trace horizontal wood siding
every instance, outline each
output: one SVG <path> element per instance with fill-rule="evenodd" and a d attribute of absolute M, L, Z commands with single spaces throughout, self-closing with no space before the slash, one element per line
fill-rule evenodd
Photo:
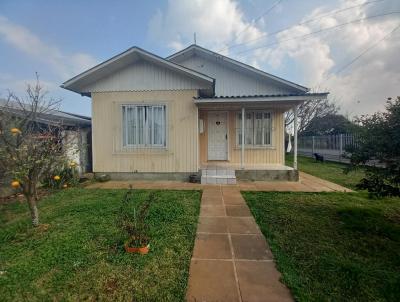
<path fill-rule="evenodd" d="M 282 109 L 274 109 L 270 111 L 274 114 L 272 115 L 273 122 L 272 146 L 263 148 L 253 148 L 245 147 L 245 164 L 284 164 L 284 128 L 283 124 L 284 112 Z M 241 162 L 241 148 L 236 145 L 236 113 L 239 111 L 229 111 L 229 156 L 228 161 L 236 164 Z M 207 110 L 203 110 L 199 112 L 199 116 L 204 122 L 204 133 L 200 135 L 200 163 L 207 163 L 208 136 L 207 121 Z"/>
<path fill-rule="evenodd" d="M 207 88 L 211 84 L 198 80 L 191 79 L 191 78 L 149 62 L 145 61 L 139 61 L 116 71 L 112 75 L 108 76 L 82 88 L 82 91 L 95 92 L 131 91 L 165 90 L 188 90 Z"/>
<path fill-rule="evenodd" d="M 93 93 L 92 98 L 93 171 L 95 172 L 195 172 L 198 168 L 198 158 L 197 109 L 193 102 L 193 97 L 197 94 L 196 90 L 188 90 L 184 91 L 159 91 L 137 92 L 115 92 Z M 160 149 L 123 149 L 122 144 L 122 119 L 121 104 L 147 104 L 165 104 L 167 112 L 167 147 Z"/>

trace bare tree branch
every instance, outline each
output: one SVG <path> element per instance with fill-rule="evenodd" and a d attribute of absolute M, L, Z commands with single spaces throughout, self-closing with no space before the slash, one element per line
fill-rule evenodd
<path fill-rule="evenodd" d="M 320 100 L 306 101 L 299 106 L 298 111 L 298 117 L 299 121 L 298 126 L 298 132 L 300 133 L 304 131 L 314 118 L 320 118 L 332 114 L 336 113 L 340 108 L 328 99 L 323 99 L 325 100 Z M 294 120 L 294 115 L 293 111 L 288 111 L 285 115 L 285 128 L 291 127 Z"/>

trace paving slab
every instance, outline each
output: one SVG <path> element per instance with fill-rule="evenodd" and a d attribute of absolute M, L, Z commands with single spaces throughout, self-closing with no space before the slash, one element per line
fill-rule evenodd
<path fill-rule="evenodd" d="M 204 233 L 228 233 L 228 228 L 227 221 L 226 217 L 199 217 L 199 220 L 197 228 L 197 232 L 199 233 L 203 232 Z"/>
<path fill-rule="evenodd" d="M 212 196 L 208 197 L 202 196 L 201 203 L 203 205 L 218 205 L 222 206 L 223 205 L 223 201 L 221 197 L 222 196 Z"/>
<path fill-rule="evenodd" d="M 223 206 L 216 206 L 202 205 L 200 211 L 200 217 L 203 216 L 226 216 L 225 207 Z"/>
<path fill-rule="evenodd" d="M 259 234 L 260 235 L 231 235 L 232 244 L 234 253 L 235 259 L 250 260 L 272 260 L 272 254 L 267 244 L 263 235 Z"/>
<path fill-rule="evenodd" d="M 241 301 L 236 280 L 233 261 L 203 260 L 192 260 L 190 266 L 188 290 L 186 296 L 187 301 L 194 302 L 202 302 L 206 301 L 211 302 L 223 301 L 230 302 L 236 302 Z"/>
<path fill-rule="evenodd" d="M 227 217 L 227 222 L 228 232 L 236 234 L 260 234 L 261 232 L 258 226 L 253 217 Z"/>
<path fill-rule="evenodd" d="M 227 205 L 244 205 L 246 204 L 243 198 L 241 197 L 234 197 L 228 198 L 224 197 L 224 204 Z"/>
<path fill-rule="evenodd" d="M 235 261 L 235 263 L 242 301 L 251 302 L 285 302 L 294 301 L 288 288 L 280 282 L 280 274 L 275 267 L 274 262 Z"/>
<path fill-rule="evenodd" d="M 226 212 L 227 216 L 240 217 L 252 217 L 252 215 L 247 205 L 243 204 L 245 205 L 226 205 Z"/>
<path fill-rule="evenodd" d="M 229 238 L 227 234 L 197 234 L 196 236 L 194 248 L 193 253 L 193 258 L 198 259 L 232 259 L 232 255 Z"/>

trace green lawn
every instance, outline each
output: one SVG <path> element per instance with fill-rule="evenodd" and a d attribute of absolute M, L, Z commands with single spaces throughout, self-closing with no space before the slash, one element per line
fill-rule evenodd
<path fill-rule="evenodd" d="M 244 192 L 244 196 L 255 218 L 271 247 L 279 269 L 283 275 L 283 281 L 287 284 L 297 301 L 400 301 L 400 198 L 389 198 L 378 200 L 369 200 L 366 193 L 288 193 Z"/>
<path fill-rule="evenodd" d="M 348 167 L 348 165 L 339 163 L 326 161 L 323 163 L 317 162 L 312 158 L 302 156 L 298 156 L 298 169 L 304 172 L 315 176 L 338 184 L 351 189 L 355 189 L 356 184 L 358 184 L 360 180 L 364 175 L 364 171 L 362 170 L 353 171 L 349 173 L 345 174 L 344 169 Z M 293 156 L 288 155 L 286 159 L 286 165 L 291 166 L 293 165 Z"/>
<path fill-rule="evenodd" d="M 108 190 L 68 189 L 47 197 L 39 205 L 42 223 L 50 223 L 48 231 L 31 228 L 26 203 L 0 204 L 0 301 L 75 301 L 79 300 L 148 301 L 183 301 L 187 285 L 188 273 L 198 217 L 201 193 L 196 191 L 157 191 L 157 200 L 151 206 L 149 216 L 151 243 L 151 252 L 146 256 L 127 254 L 121 246 L 124 239 L 116 227 L 116 214 L 125 190 Z M 139 200 L 147 197 L 149 191 L 135 191 Z"/>

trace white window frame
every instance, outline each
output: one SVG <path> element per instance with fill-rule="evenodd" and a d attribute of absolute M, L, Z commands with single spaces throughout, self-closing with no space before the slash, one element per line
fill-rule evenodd
<path fill-rule="evenodd" d="M 273 134 L 274 130 L 273 119 L 274 115 L 272 111 L 256 109 L 257 110 L 245 110 L 245 115 L 252 113 L 251 125 L 252 124 L 251 132 L 252 130 L 252 143 L 250 144 L 246 143 L 246 138 L 245 141 L 245 147 L 247 148 L 252 147 L 256 148 L 269 147 L 273 147 Z M 255 113 L 262 113 L 262 120 L 264 120 L 264 114 L 269 114 L 270 118 L 269 117 L 270 123 L 270 143 L 266 144 L 265 141 L 265 127 L 262 128 L 262 144 L 256 144 L 255 117 Z M 241 112 L 237 111 L 235 116 L 236 120 L 236 148 L 241 147 L 242 143 L 240 138 L 241 126 L 241 122 L 240 118 Z M 245 120 L 245 139 L 249 134 L 247 130 L 248 128 Z"/>
<path fill-rule="evenodd" d="M 168 127 L 167 123 L 168 117 L 167 107 L 166 104 L 147 104 L 141 103 L 139 104 L 121 104 L 120 110 L 121 114 L 121 119 L 122 123 L 121 134 L 122 139 L 121 142 L 123 148 L 148 148 L 167 149 L 167 131 Z M 136 131 L 135 136 L 137 140 L 139 136 L 138 113 L 138 107 L 144 107 L 143 114 L 144 125 L 143 138 L 143 143 L 139 144 L 128 144 L 128 124 L 127 126 L 128 119 L 123 115 L 127 113 L 127 108 L 133 108 L 135 116 L 136 126 Z M 164 144 L 154 144 L 154 134 L 155 129 L 154 124 L 154 114 L 153 108 L 158 108 L 156 107 L 162 108 L 162 123 L 164 130 L 161 134 L 162 135 L 161 139 Z M 148 115 L 150 111 L 152 116 L 151 120 L 152 122 L 152 127 L 150 127 Z M 151 128 L 151 136 L 148 135 Z M 148 140 L 153 140 L 152 142 Z"/>

